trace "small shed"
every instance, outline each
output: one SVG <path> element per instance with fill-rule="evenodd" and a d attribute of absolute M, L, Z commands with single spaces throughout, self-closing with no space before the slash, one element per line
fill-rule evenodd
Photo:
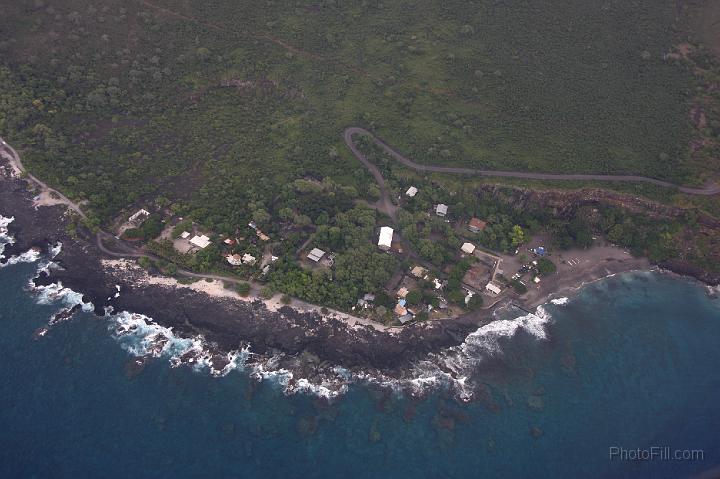
<path fill-rule="evenodd" d="M 325 254 L 326 253 L 322 250 L 318 248 L 313 248 L 307 256 L 307 258 L 315 262 L 321 261 L 320 260 Z"/>
<path fill-rule="evenodd" d="M 234 266 L 238 266 L 242 264 L 242 257 L 238 254 L 232 254 L 234 255 L 228 255 L 225 259 L 229 262 L 228 263 Z"/>
<path fill-rule="evenodd" d="M 420 266 L 416 266 L 412 268 L 411 273 L 414 277 L 418 278 L 422 278 L 426 275 L 427 271 L 426 269 Z"/>
<path fill-rule="evenodd" d="M 188 231 L 183 231 L 180 236 L 182 239 L 186 239 L 190 237 L 191 233 L 187 232 Z"/>
<path fill-rule="evenodd" d="M 468 229 L 473 232 L 478 233 L 484 230 L 486 226 L 486 222 L 474 217 L 469 221 L 468 225 Z"/>
<path fill-rule="evenodd" d="M 409 197 L 415 197 L 418 192 L 418 190 L 416 187 L 412 186 L 410 186 L 406 192 L 406 195 Z"/>
<path fill-rule="evenodd" d="M 463 253 L 471 255 L 475 250 L 476 248 L 474 244 L 467 242 L 462 245 L 461 249 Z"/>
<path fill-rule="evenodd" d="M 409 290 L 405 287 L 401 287 L 397 292 L 397 297 L 401 298 L 405 298 L 409 292 Z"/>
<path fill-rule="evenodd" d="M 493 294 L 497 295 L 501 293 L 501 289 L 496 285 L 491 282 L 489 282 L 485 287 L 486 290 Z"/>
<path fill-rule="evenodd" d="M 448 211 L 448 206 L 444 204 L 438 204 L 436 207 L 436 212 L 437 216 L 444 217 L 447 215 Z"/>

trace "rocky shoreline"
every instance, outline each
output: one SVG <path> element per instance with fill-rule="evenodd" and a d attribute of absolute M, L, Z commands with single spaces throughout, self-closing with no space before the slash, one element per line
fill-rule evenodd
<path fill-rule="evenodd" d="M 285 374 L 287 391 L 302 389 L 306 384 L 320 385 L 330 397 L 357 379 L 370 383 L 394 383 L 414 394 L 421 394 L 443 381 L 456 388 L 465 389 L 463 373 L 443 364 L 443 358 L 449 351 L 462 352 L 468 337 L 493 320 L 493 308 L 446 320 L 412 324 L 401 329 L 383 330 L 367 325 L 355 324 L 315 311 L 302 312 L 287 306 L 272 311 L 261 300 L 249 301 L 231 297 L 219 297 L 189 288 L 148 281 L 148 272 L 130 262 L 121 267 L 111 261 L 97 248 L 94 233 L 79 227 L 74 238 L 66 230 L 70 220 L 65 205 L 36 206 L 30 183 L 14 176 L 8 167 L 0 175 L 0 215 L 14 218 L 7 228 L 15 243 L 5 245 L 4 257 L 9 258 L 35 248 L 47 254 L 53 245 L 62 242 L 62 248 L 52 261 L 58 266 L 41 271 L 33 283 L 38 289 L 58 284 L 82 294 L 84 303 L 92 303 L 97 316 L 106 316 L 107 311 L 133 313 L 146 318 L 165 332 L 155 335 L 146 357 L 134 358 L 133 370 L 140 371 L 146 360 L 162 351 L 170 336 L 178 338 L 202 338 L 203 348 L 189 350 L 176 359 L 177 363 L 195 364 L 204 360 L 215 374 L 227 370 L 237 353 L 244 352 L 245 366 L 255 367 L 255 376 L 260 380 L 269 369 Z M 550 280 L 553 296 L 572 293 L 584 284 L 624 271 L 651 269 L 646 259 L 630 259 L 609 262 L 561 279 Z M 538 292 L 523 301 L 525 307 L 533 309 L 548 301 L 548 295 Z M 50 320 L 48 327 L 68 319 L 80 308 L 74 306 L 61 311 Z M 426 366 L 429 358 L 435 358 L 430 375 L 418 370 L 419 363 Z M 122 324 L 120 334 L 128 333 L 127 326 Z M 44 327 L 37 337 L 43 337 L 48 330 Z M 461 398 L 474 396 L 462 390 Z"/>
<path fill-rule="evenodd" d="M 341 320 L 311 312 L 299 312 L 287 306 L 271 312 L 261 301 L 248 302 L 231 298 L 218 298 L 184 288 L 176 288 L 160 285 L 138 284 L 140 276 L 146 274 L 140 268 L 120 271 L 103 265 L 103 254 L 95 247 L 94 236 L 89 230 L 81 230 L 78 238 L 72 238 L 66 231 L 67 218 L 65 206 L 33 207 L 33 193 L 24 180 L 12 177 L 7 173 L 0 183 L 0 215 L 15 218 L 7 227 L 15 242 L 6 246 L 3 254 L 7 258 L 21 254 L 33 247 L 47 254 L 52 244 L 62 243 L 62 250 L 53 260 L 59 267 L 40 272 L 34 283 L 39 287 L 58 283 L 83 295 L 83 301 L 94 305 L 96 314 L 104 315 L 107 309 L 143 314 L 159 325 L 170 328 L 177 337 L 203 337 L 217 363 L 214 369 L 221 369 L 228 352 L 249 348 L 255 361 L 263 361 L 271 357 L 282 358 L 274 367 L 298 372 L 294 376 L 306 378 L 323 374 L 325 369 L 339 366 L 349 371 L 399 378 L 403 377 L 414 362 L 425 358 L 430 354 L 461 344 L 468 335 L 490 319 L 490 314 L 482 312 L 449 321 L 411 325 L 398 331 L 386 332 L 362 325 L 351 326 Z"/>

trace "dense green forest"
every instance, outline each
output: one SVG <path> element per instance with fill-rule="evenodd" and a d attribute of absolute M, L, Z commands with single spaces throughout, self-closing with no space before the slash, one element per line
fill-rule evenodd
<path fill-rule="evenodd" d="M 161 196 L 178 201 L 214 226 L 233 223 L 269 206 L 276 186 L 303 177 L 330 177 L 365 194 L 368 178 L 338 139 L 344 126 L 367 126 L 419 161 L 498 168 L 615 173 L 632 172 L 690 182 L 717 172 L 718 162 L 707 161 L 715 147 L 713 141 L 696 142 L 700 136 L 712 139 L 720 132 L 714 93 L 701 89 L 711 78 L 712 61 L 703 49 L 692 46 L 690 55 L 678 55 L 678 45 L 689 38 L 671 0 L 650 3 L 621 1 L 501 2 L 491 0 L 431 2 L 327 1 L 312 3 L 282 1 L 189 3 L 177 0 L 133 1 L 21 0 L 4 6 L 0 46 L 0 132 L 13 144 L 21 146 L 29 168 L 72 196 L 88 200 L 98 222 L 106 221 L 129 203 Z M 701 130 L 693 129 L 690 111 L 698 102 L 703 105 Z"/>
<path fill-rule="evenodd" d="M 365 126 L 419 162 L 488 168 L 568 172 L 634 173 L 694 184 L 720 174 L 720 73 L 717 62 L 689 31 L 673 0 L 646 2 L 574 0 L 546 1 L 343 1 L 297 2 L 274 0 L 247 2 L 20 0 L 5 3 L 0 38 L 0 135 L 19 150 L 27 167 L 35 174 L 84 204 L 92 225 L 111 226 L 140 205 L 173 212 L 214 235 L 244 236 L 234 249 L 261 257 L 266 245 L 240 231 L 252 220 L 270 236 L 272 253 L 280 258 L 265 280 L 268 291 L 277 290 L 315 302 L 347 308 L 364 292 L 379 292 L 400 265 L 398 259 L 375 250 L 376 228 L 388 220 L 364 204 L 377 200 L 380 191 L 370 175 L 341 142 L 341 131 L 350 125 Z M 561 218 L 540 207 L 515 208 L 477 191 L 477 179 L 442 180 L 410 174 L 364 144 L 397 198 L 411 182 L 421 189 L 416 199 L 404 198 L 396 226 L 404 243 L 426 264 L 448 269 L 454 264 L 462 235 L 447 223 L 426 215 L 436 202 L 449 204 L 451 220 L 479 216 L 489 225 L 474 241 L 486 248 L 512 253 L 520 236 L 551 230 L 559 248 L 588 245 L 592 234 L 599 234 L 659 261 L 676 254 L 678 237 L 694 230 L 677 223 L 649 219 L 610 208 Z M 179 265 L 198 270 L 229 270 L 215 245 L 194 256 L 180 255 L 166 242 L 150 242 L 147 247 Z M 338 253 L 333 270 L 302 268 L 296 260 L 304 244 Z M 147 241 L 164 227 L 159 215 L 125 234 L 126 238 Z M 633 187 L 633 192 L 662 198 L 667 192 Z M 718 199 L 707 198 L 701 206 L 716 212 Z M 243 277 L 259 273 L 243 266 Z M 700 264 L 706 256 L 701 250 L 694 261 Z M 463 272 L 455 265 L 450 279 Z"/>

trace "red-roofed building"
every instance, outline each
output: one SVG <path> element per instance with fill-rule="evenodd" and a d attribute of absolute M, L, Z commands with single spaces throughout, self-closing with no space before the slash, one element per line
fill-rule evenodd
<path fill-rule="evenodd" d="M 478 233 L 484 230 L 487 225 L 487 223 L 477 218 L 473 218 L 469 221 L 468 225 L 468 229 L 473 232 Z"/>

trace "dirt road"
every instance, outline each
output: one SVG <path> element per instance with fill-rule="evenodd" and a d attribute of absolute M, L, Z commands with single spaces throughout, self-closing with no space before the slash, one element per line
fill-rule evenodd
<path fill-rule="evenodd" d="M 83 218 L 87 217 L 78 204 L 72 201 L 58 191 L 50 187 L 45 183 L 26 171 L 18 154 L 14 149 L 0 137 L 0 154 L 7 159 L 17 175 L 19 176 L 25 173 L 28 179 L 38 186 L 41 194 L 45 193 L 57 199 L 56 204 L 64 204 L 81 216 Z"/>

